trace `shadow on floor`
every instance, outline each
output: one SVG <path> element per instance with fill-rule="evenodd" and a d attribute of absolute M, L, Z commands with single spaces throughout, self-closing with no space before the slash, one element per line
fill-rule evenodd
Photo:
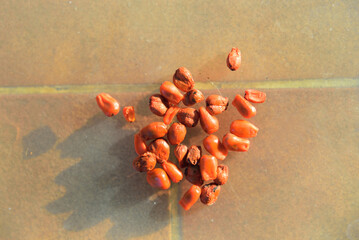
<path fill-rule="evenodd" d="M 40 128 L 39 128 L 31 132 L 27 135 L 23 137 L 22 142 L 23 147 L 23 151 L 22 155 L 24 160 L 34 158 L 46 152 L 51 149 L 56 142 L 57 141 L 57 137 L 54 132 L 53 132 L 49 126 L 45 126 Z"/>
<path fill-rule="evenodd" d="M 78 163 L 61 172 L 55 179 L 56 183 L 66 188 L 66 193 L 62 198 L 50 203 L 46 207 L 49 212 L 56 214 L 67 212 L 73 212 L 63 223 L 65 229 L 71 231 L 80 231 L 91 227 L 108 218 L 112 221 L 114 225 L 107 234 L 107 239 L 126 239 L 145 235 L 163 228 L 169 224 L 168 199 L 168 193 L 159 191 L 150 187 L 146 182 L 146 175 L 133 171 L 132 162 L 136 155 L 132 144 L 135 131 L 123 129 L 124 122 L 123 118 L 105 118 L 101 113 L 88 120 L 86 125 L 76 131 L 64 141 L 57 146 L 61 153 L 62 158 L 81 159 Z"/>

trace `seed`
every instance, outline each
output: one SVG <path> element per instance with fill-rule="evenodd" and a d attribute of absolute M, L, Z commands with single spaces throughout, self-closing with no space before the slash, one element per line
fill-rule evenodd
<path fill-rule="evenodd" d="M 188 181 L 193 184 L 196 185 L 200 186 L 204 183 L 203 182 L 201 175 L 200 169 L 198 165 L 194 166 L 193 165 L 189 165 L 185 170 L 185 173 L 184 173 L 187 180 Z"/>
<path fill-rule="evenodd" d="M 153 122 L 143 128 L 134 137 L 135 152 L 140 155 L 133 162 L 133 167 L 138 171 L 147 173 L 147 182 L 153 187 L 164 189 L 170 188 L 171 182 L 178 183 L 185 177 L 193 185 L 182 197 L 179 203 L 185 210 L 189 210 L 200 197 L 202 203 L 209 205 L 215 203 L 221 190 L 221 186 L 228 181 L 228 167 L 224 165 L 218 165 L 218 160 L 224 160 L 230 151 L 237 151 L 244 152 L 249 150 L 250 142 L 246 138 L 255 137 L 259 129 L 251 123 L 245 120 L 236 120 L 231 123 L 230 132 L 223 136 L 222 142 L 213 133 L 219 130 L 219 122 L 216 116 L 227 110 L 229 103 L 228 98 L 218 95 L 209 95 L 206 100 L 206 107 L 199 107 L 198 110 L 190 107 L 180 108 L 178 104 L 182 101 L 185 106 L 191 106 L 204 100 L 204 96 L 202 92 L 194 88 L 195 83 L 191 74 L 188 69 L 180 67 L 173 76 L 173 83 L 165 80 L 160 87 L 160 94 L 152 95 L 149 100 L 150 110 L 155 114 L 163 117 L 163 122 Z M 231 103 L 243 117 L 248 118 L 256 116 L 256 109 L 250 102 L 260 103 L 265 101 L 266 94 L 257 90 L 247 89 L 244 97 L 237 94 Z M 188 147 L 182 143 L 187 135 L 187 127 L 195 127 L 200 120 L 201 127 L 208 135 L 203 140 L 204 147 L 211 155 L 202 155 L 201 146 L 192 145 Z M 241 66 L 241 51 L 233 47 L 227 58 L 227 65 L 233 72 Z M 135 112 L 133 106 L 128 106 L 123 108 L 123 114 L 127 121 L 131 122 L 135 121 Z M 113 111 L 102 103 L 102 98 L 98 95 L 97 102 L 106 115 L 113 116 Z M 169 160 L 170 152 L 170 145 L 175 145 L 174 154 L 178 161 L 178 165 Z M 112 98 L 116 102 L 119 110 L 119 103 L 106 93 L 102 93 L 107 99 Z M 177 116 L 178 123 L 172 123 L 174 116 Z M 148 146 L 145 141 L 153 140 Z M 161 168 L 156 168 L 157 163 L 161 164 Z M 185 168 L 184 174 L 180 168 Z M 207 181 L 213 182 L 203 185 Z M 166 133 L 168 140 L 164 139 Z"/>
<path fill-rule="evenodd" d="M 147 152 L 147 146 L 145 142 L 141 137 L 139 133 L 138 133 L 134 135 L 134 142 L 135 150 L 138 155 L 142 155 L 143 153 Z"/>
<path fill-rule="evenodd" d="M 177 183 L 183 179 L 183 175 L 181 171 L 175 164 L 170 161 L 165 161 L 167 162 L 163 162 L 162 165 L 163 169 L 164 169 L 171 180 L 172 182 Z"/>
<path fill-rule="evenodd" d="M 197 125 L 199 118 L 199 114 L 197 110 L 193 108 L 183 108 L 181 109 L 180 109 L 177 115 L 177 118 L 179 122 L 183 124 L 187 127 L 194 127 Z"/>
<path fill-rule="evenodd" d="M 241 53 L 239 49 L 233 47 L 231 51 L 228 55 L 227 60 L 227 65 L 230 70 L 234 71 L 238 69 L 240 67 L 241 63 Z"/>
<path fill-rule="evenodd" d="M 217 178 L 217 168 L 218 164 L 217 160 L 214 156 L 208 155 L 203 155 L 200 160 L 199 165 L 202 178 L 204 181 L 213 180 Z"/>
<path fill-rule="evenodd" d="M 204 107 L 200 107 L 199 109 L 200 121 L 202 128 L 206 133 L 211 134 L 215 132 L 219 129 L 219 124 L 218 119 L 210 114 L 209 113 Z"/>
<path fill-rule="evenodd" d="M 262 103 L 264 102 L 266 98 L 266 94 L 263 92 L 257 90 L 249 89 L 247 90 L 245 90 L 245 94 L 244 98 L 251 102 L 256 103 Z"/>
<path fill-rule="evenodd" d="M 173 106 L 174 107 L 170 107 L 167 111 L 163 118 L 163 122 L 168 125 L 172 122 L 173 119 L 177 114 L 180 109 L 179 107 Z"/>
<path fill-rule="evenodd" d="M 236 107 L 238 111 L 242 116 L 246 118 L 250 118 L 256 115 L 256 110 L 254 106 L 249 102 L 241 96 L 238 93 L 238 96 L 237 94 L 232 102 L 232 105 Z"/>
<path fill-rule="evenodd" d="M 106 116 L 110 117 L 115 115 L 118 114 L 118 113 L 120 109 L 120 105 L 117 100 L 113 98 L 113 97 L 106 93 L 101 93 L 96 96 L 96 100 L 98 105 L 102 111 L 103 111 Z"/>
<path fill-rule="evenodd" d="M 179 202 L 179 203 L 186 211 L 190 209 L 197 201 L 199 198 L 201 193 L 201 189 L 199 186 L 193 185 L 192 185 L 190 189 L 183 195 Z"/>
<path fill-rule="evenodd" d="M 219 165 L 217 168 L 217 177 L 214 181 L 214 183 L 218 184 L 219 185 L 223 185 L 227 182 L 228 178 L 228 167 L 225 165 Z"/>
<path fill-rule="evenodd" d="M 164 116 L 166 112 L 169 107 L 169 104 L 166 98 L 159 94 L 154 94 L 156 95 L 152 95 L 149 100 L 149 106 L 152 113 L 159 116 Z"/>
<path fill-rule="evenodd" d="M 191 106 L 204 100 L 204 96 L 201 91 L 197 90 L 198 89 L 193 89 L 189 91 L 184 95 L 183 104 L 187 106 Z"/>
<path fill-rule="evenodd" d="M 168 81 L 166 81 L 161 85 L 160 90 L 160 92 L 162 96 L 166 98 L 169 102 L 174 104 L 177 105 L 181 100 L 182 102 L 183 97 L 182 93 L 179 90 L 174 84 Z"/>
<path fill-rule="evenodd" d="M 243 152 L 248 151 L 250 143 L 249 140 L 238 137 L 235 135 L 231 133 L 227 133 L 223 138 L 222 142 L 223 144 L 228 150 L 233 151 L 238 151 Z"/>
<path fill-rule="evenodd" d="M 211 205 L 215 203 L 217 199 L 220 192 L 221 188 L 220 186 L 214 183 L 210 183 L 212 184 L 207 184 L 203 186 L 202 186 L 200 198 L 201 202 L 207 205 Z"/>
<path fill-rule="evenodd" d="M 155 140 L 148 146 L 148 150 L 156 155 L 157 162 L 161 164 L 169 159 L 170 152 L 170 148 L 169 145 L 166 140 L 162 138 L 159 138 Z"/>
<path fill-rule="evenodd" d="M 193 78 L 190 72 L 187 68 L 183 67 L 181 67 L 177 69 L 173 77 L 173 82 L 177 88 L 184 92 L 187 92 L 193 88 L 195 83 L 194 82 Z"/>
<path fill-rule="evenodd" d="M 203 144 L 205 148 L 209 153 L 215 157 L 220 160 L 224 160 L 228 154 L 228 151 L 220 141 L 218 137 L 214 135 L 209 135 L 203 140 Z"/>
<path fill-rule="evenodd" d="M 202 153 L 201 146 L 197 146 L 193 145 L 188 149 L 187 158 L 187 162 L 192 164 L 193 165 L 197 165 L 197 164 L 200 159 L 202 155 Z"/>
<path fill-rule="evenodd" d="M 255 137 L 256 136 L 259 129 L 251 123 L 245 120 L 236 120 L 232 122 L 230 126 L 230 132 L 234 134 L 238 137 L 247 138 Z"/>
<path fill-rule="evenodd" d="M 153 153 L 149 152 L 147 152 L 143 154 L 134 159 L 133 164 L 134 169 L 140 172 L 150 171 L 151 170 L 155 168 L 156 162 L 156 157 Z"/>
<path fill-rule="evenodd" d="M 179 163 L 179 166 L 182 168 L 184 168 L 188 166 L 187 158 L 188 148 L 186 145 L 180 144 L 179 145 L 178 144 L 174 150 L 174 154 Z"/>
<path fill-rule="evenodd" d="M 130 122 L 134 122 L 135 120 L 135 114 L 134 107 L 132 106 L 127 106 L 123 108 L 123 114 L 126 120 L 126 121 Z"/>
<path fill-rule="evenodd" d="M 147 140 L 159 138 L 164 137 L 167 133 L 167 126 L 165 123 L 161 122 L 153 122 L 141 129 L 140 134 L 142 138 L 142 139 Z"/>
<path fill-rule="evenodd" d="M 167 138 L 169 141 L 171 145 L 176 145 L 181 143 L 185 138 L 187 132 L 186 128 L 183 124 L 179 123 L 173 123 L 169 129 L 167 134 Z"/>
<path fill-rule="evenodd" d="M 162 189 L 167 189 L 169 188 L 171 184 L 169 179 L 166 173 L 163 169 L 159 168 L 155 168 L 152 170 L 147 172 L 147 176 L 146 178 L 148 183 L 153 187 L 159 188 Z"/>
<path fill-rule="evenodd" d="M 217 115 L 225 111 L 228 107 L 228 99 L 229 98 L 218 95 L 211 95 L 207 97 L 206 102 L 206 110 L 212 115 Z"/>

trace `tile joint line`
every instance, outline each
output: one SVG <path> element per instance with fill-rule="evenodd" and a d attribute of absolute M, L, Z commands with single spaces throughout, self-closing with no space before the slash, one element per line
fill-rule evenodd
<path fill-rule="evenodd" d="M 222 89 L 232 89 L 239 88 L 243 89 L 254 88 L 260 89 L 307 88 L 328 88 L 359 87 L 359 79 L 349 78 L 337 78 L 335 79 L 312 79 L 290 80 L 276 80 L 254 81 L 244 81 L 222 82 L 217 81 L 199 82 L 196 83 L 196 87 L 202 90 L 210 90 L 219 87 Z M 123 83 L 119 84 L 102 84 L 98 85 L 94 84 L 80 85 L 55 85 L 33 86 L 18 86 L 0 87 L 0 95 L 10 95 L 33 94 L 60 94 L 64 93 L 83 94 L 87 93 L 110 92 L 114 93 L 129 92 L 145 92 L 158 89 L 160 83 L 146 83 L 138 84 Z"/>

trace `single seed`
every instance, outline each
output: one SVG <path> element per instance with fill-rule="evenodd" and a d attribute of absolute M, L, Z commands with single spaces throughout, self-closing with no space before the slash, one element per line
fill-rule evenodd
<path fill-rule="evenodd" d="M 206 102 L 206 110 L 212 115 L 217 115 L 227 110 L 228 106 L 228 99 L 229 98 L 218 95 L 211 95 L 207 97 Z"/>
<path fill-rule="evenodd" d="M 155 168 L 156 162 L 156 157 L 153 153 L 149 152 L 147 152 L 143 154 L 134 159 L 133 164 L 134 169 L 140 172 L 150 171 L 151 170 Z"/>
<path fill-rule="evenodd" d="M 134 122 L 135 120 L 135 114 L 134 107 L 132 106 L 127 106 L 123 108 L 123 114 L 126 120 L 126 121 L 130 122 Z"/>
<path fill-rule="evenodd" d="M 213 180 L 217 178 L 217 168 L 218 164 L 217 160 L 214 156 L 208 155 L 203 155 L 200 160 L 199 164 L 202 178 L 205 181 Z"/>
<path fill-rule="evenodd" d="M 197 110 L 193 108 L 183 108 L 181 109 L 180 109 L 177 115 L 177 118 L 179 122 L 183 124 L 187 127 L 194 127 L 197 125 L 199 118 L 199 114 Z"/>
<path fill-rule="evenodd" d="M 202 128 L 206 133 L 211 134 L 215 132 L 219 129 L 219 124 L 218 119 L 214 116 L 211 115 L 204 107 L 200 107 L 199 109 L 200 121 Z"/>
<path fill-rule="evenodd" d="M 159 138 L 155 140 L 148 146 L 148 150 L 156 155 L 157 162 L 161 164 L 169 159 L 170 152 L 170 148 L 169 145 L 166 140 L 162 138 Z"/>
<path fill-rule="evenodd" d="M 183 104 L 187 106 L 191 106 L 204 100 L 204 96 L 201 91 L 200 91 L 196 89 L 192 89 L 184 95 Z"/>
<path fill-rule="evenodd" d="M 235 135 L 231 133 L 227 133 L 223 138 L 222 142 L 223 144 L 228 150 L 233 151 L 237 151 L 244 152 L 248 151 L 250 144 L 249 140 L 238 137 Z"/>
<path fill-rule="evenodd" d="M 256 136 L 259 129 L 251 123 L 245 120 L 236 120 L 232 122 L 230 126 L 230 132 L 234 134 L 238 137 L 247 138 L 251 138 Z"/>
<path fill-rule="evenodd" d="M 183 179 L 183 175 L 181 171 L 175 164 L 170 161 L 165 161 L 167 162 L 163 162 L 162 165 L 163 169 L 164 169 L 171 180 L 172 182 L 177 183 Z"/>
<path fill-rule="evenodd" d="M 179 123 L 173 123 L 169 129 L 167 134 L 167 138 L 169 141 L 171 145 L 176 145 L 181 143 L 185 138 L 187 132 L 186 128 L 183 124 Z"/>
<path fill-rule="evenodd" d="M 203 186 L 202 186 L 200 198 L 201 202 L 207 205 L 211 205 L 215 203 L 217 199 L 221 189 L 220 185 L 214 184 L 216 183 L 210 183 L 212 184 L 207 184 Z"/>
<path fill-rule="evenodd" d="M 187 158 L 188 148 L 186 145 L 180 144 L 179 145 L 178 144 L 174 150 L 174 154 L 179 163 L 179 166 L 182 168 L 184 168 L 188 166 Z"/>
<path fill-rule="evenodd" d="M 197 164 L 200 159 L 202 155 L 202 151 L 201 146 L 197 146 L 193 145 L 188 149 L 187 158 L 187 162 L 193 165 L 197 165 Z"/>
<path fill-rule="evenodd" d="M 153 122 L 141 129 L 140 134 L 142 139 L 147 140 L 159 138 L 164 137 L 167 133 L 167 126 L 165 123 L 161 122 Z"/>
<path fill-rule="evenodd" d="M 256 103 L 263 103 L 266 99 L 266 94 L 263 92 L 257 90 L 251 89 L 247 89 L 249 90 L 245 90 L 245 94 L 244 98 L 251 102 Z"/>
<path fill-rule="evenodd" d="M 116 99 L 115 99 L 110 95 L 106 93 L 101 93 L 96 96 L 96 100 L 98 105 L 102 111 L 103 111 L 106 116 L 111 117 L 118 114 L 118 113 L 120 109 L 120 105 Z"/>
<path fill-rule="evenodd" d="M 193 185 L 192 185 L 190 189 L 183 195 L 179 202 L 179 203 L 186 211 L 190 209 L 198 200 L 200 196 L 201 192 L 201 188 L 199 186 Z"/>
<path fill-rule="evenodd" d="M 168 125 L 172 122 L 173 119 L 177 114 L 180 109 L 179 107 L 173 106 L 174 107 L 170 107 L 167 111 L 163 118 L 163 122 Z"/>
<path fill-rule="evenodd" d="M 146 142 L 142 139 L 140 134 L 138 133 L 134 135 L 134 142 L 135 150 L 138 155 L 142 155 L 143 153 L 147 152 L 147 147 Z"/>
<path fill-rule="evenodd" d="M 171 184 L 167 174 L 166 173 L 163 169 L 159 168 L 155 168 L 152 170 L 147 172 L 147 176 L 146 178 L 148 183 L 153 187 L 159 188 L 162 189 L 167 189 L 169 188 Z"/>
<path fill-rule="evenodd" d="M 156 95 L 152 95 L 149 100 L 149 107 L 152 113 L 159 116 L 164 116 L 167 111 L 169 107 L 169 104 L 166 98 L 159 94 L 154 94 Z"/>
<path fill-rule="evenodd" d="M 227 65 L 229 69 L 233 71 L 238 70 L 241 64 L 241 53 L 239 49 L 234 47 L 233 47 L 231 51 L 228 55 L 227 60 Z"/>
<path fill-rule="evenodd" d="M 254 106 L 249 102 L 241 96 L 238 93 L 238 96 L 237 94 L 232 102 L 232 105 L 236 107 L 238 111 L 242 116 L 246 118 L 250 118 L 256 115 L 256 110 Z"/>
<path fill-rule="evenodd" d="M 227 182 L 228 178 L 228 167 L 225 165 L 219 165 L 217 168 L 217 177 L 214 181 L 214 183 L 218 184 L 219 185 L 223 185 Z"/>
<path fill-rule="evenodd" d="M 190 72 L 187 68 L 183 67 L 181 67 L 177 69 L 173 77 L 173 82 L 177 88 L 184 92 L 187 92 L 194 88 L 194 84 L 195 84 L 192 76 Z"/>
<path fill-rule="evenodd" d="M 160 90 L 160 92 L 162 96 L 166 98 L 169 102 L 176 105 L 180 102 L 182 101 L 183 97 L 182 93 L 179 90 L 174 84 L 168 81 L 166 81 L 161 85 Z"/>

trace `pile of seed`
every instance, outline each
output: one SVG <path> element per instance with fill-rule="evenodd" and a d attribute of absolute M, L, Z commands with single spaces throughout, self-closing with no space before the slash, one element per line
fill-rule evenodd
<path fill-rule="evenodd" d="M 201 91 L 195 88 L 195 83 L 189 70 L 182 66 L 174 72 L 173 82 L 165 81 L 160 87 L 160 94 L 152 95 L 149 100 L 149 108 L 155 115 L 163 117 L 163 121 L 153 122 L 143 128 L 134 137 L 135 150 L 138 155 L 133 162 L 133 166 L 138 172 L 147 172 L 147 182 L 153 187 L 164 189 L 170 188 L 171 182 L 178 183 L 185 177 L 192 185 L 178 203 L 186 210 L 190 209 L 199 198 L 205 205 L 211 205 L 216 202 L 221 189 L 221 185 L 225 184 L 228 178 L 228 167 L 224 165 L 218 165 L 218 160 L 223 161 L 226 157 L 229 151 L 247 152 L 250 144 L 248 138 L 257 136 L 258 128 L 246 120 L 234 120 L 230 126 L 230 132 L 224 135 L 222 141 L 214 134 L 219 128 L 219 122 L 216 116 L 227 110 L 229 103 L 228 98 L 218 95 L 211 95 L 206 98 L 206 107 L 197 109 L 190 107 L 205 100 L 205 98 Z M 250 89 L 245 91 L 245 96 L 236 95 L 232 103 L 244 118 L 250 118 L 256 115 L 256 108 L 249 102 L 260 103 L 264 102 L 266 97 L 265 93 Z M 195 127 L 199 122 L 204 131 L 209 135 L 203 139 L 203 145 L 209 154 L 203 154 L 200 145 L 187 146 L 182 143 L 187 135 L 187 128 Z M 97 96 L 97 103 L 107 116 L 113 116 L 119 112 L 119 104 L 113 98 L 102 93 Z M 233 48 L 227 58 L 227 66 L 233 71 L 238 69 L 241 63 L 241 54 L 237 48 Z M 133 107 L 126 107 L 123 112 L 127 121 L 131 122 L 135 120 Z M 170 160 L 170 144 L 175 145 L 174 154 L 178 162 L 178 166 Z M 186 107 L 178 107 L 181 101 Z M 176 116 L 178 122 L 171 123 Z M 157 163 L 161 167 L 156 167 Z M 184 169 L 184 175 L 181 170 Z"/>

